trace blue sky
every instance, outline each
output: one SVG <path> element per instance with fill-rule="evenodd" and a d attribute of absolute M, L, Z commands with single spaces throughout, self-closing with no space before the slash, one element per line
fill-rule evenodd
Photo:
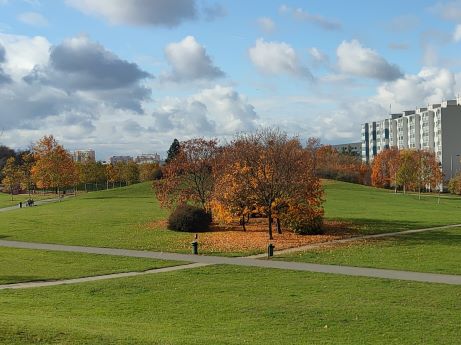
<path fill-rule="evenodd" d="M 359 141 L 360 123 L 386 116 L 390 105 L 394 112 L 455 97 L 460 91 L 461 1 L 442 1 L 416 0 L 379 2 L 318 0 L 311 1 L 127 0 L 0 0 L 0 124 L 2 131 L 0 143 L 17 148 L 25 148 L 45 134 L 53 134 L 69 149 L 94 148 L 100 160 L 114 154 L 165 153 L 173 138 L 183 140 L 197 136 L 229 138 L 238 131 L 250 131 L 262 126 L 277 126 L 304 139 L 314 135 L 326 143 Z"/>

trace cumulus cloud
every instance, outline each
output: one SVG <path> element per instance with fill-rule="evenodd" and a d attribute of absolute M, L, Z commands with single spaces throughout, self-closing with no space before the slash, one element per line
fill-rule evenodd
<path fill-rule="evenodd" d="M 257 23 L 261 31 L 265 32 L 266 33 L 272 33 L 275 31 L 276 27 L 274 22 L 271 18 L 267 17 L 262 17 L 257 19 Z"/>
<path fill-rule="evenodd" d="M 33 26 L 40 27 L 44 27 L 48 25 L 48 21 L 47 20 L 44 16 L 39 13 L 35 12 L 24 12 L 26 13 L 22 13 L 18 16 L 18 20 L 26 24 Z"/>
<path fill-rule="evenodd" d="M 190 0 L 100 0 L 96 1 L 92 0 L 66 0 L 67 4 L 77 9 L 86 14 L 102 17 L 112 24 L 119 25 L 152 26 L 158 26 L 175 27 L 185 21 L 195 19 L 197 16 L 196 0 Z"/>
<path fill-rule="evenodd" d="M 388 81 L 397 79 L 402 76 L 402 73 L 397 65 L 391 64 L 382 57 L 375 51 L 369 48 L 364 47 L 356 40 L 349 41 L 344 41 L 339 45 L 337 49 L 338 67 L 341 72 L 351 75 L 356 76 Z"/>
<path fill-rule="evenodd" d="M 301 64 L 295 51 L 289 44 L 282 42 L 267 42 L 263 39 L 258 39 L 253 47 L 249 48 L 249 55 L 252 62 L 261 72 L 274 75 L 281 74 L 285 74 L 298 77 L 312 79 L 313 77 L 309 69 Z"/>
<path fill-rule="evenodd" d="M 187 36 L 182 41 L 169 44 L 165 49 L 165 54 L 168 61 L 172 68 L 172 72 L 162 77 L 164 80 L 177 81 L 209 80 L 219 78 L 224 76 L 224 72 L 215 65 L 203 46 L 199 44 L 193 36 Z"/>
<path fill-rule="evenodd" d="M 143 113 L 142 104 L 149 99 L 150 91 L 142 85 L 142 81 L 149 76 L 136 65 L 120 59 L 100 45 L 91 41 L 86 37 L 71 38 L 58 45 L 46 50 L 46 56 L 43 55 L 43 48 L 51 46 L 44 38 L 36 37 L 30 38 L 22 36 L 0 35 L 0 67 L 11 72 L 8 87 L 0 87 L 0 122 L 4 130 L 25 130 L 31 132 L 45 128 L 72 128 L 74 132 L 85 131 L 89 134 L 95 127 L 94 122 L 104 113 L 112 114 L 121 109 L 127 114 Z"/>
<path fill-rule="evenodd" d="M 237 131 L 250 130 L 255 127 L 258 117 L 253 106 L 249 103 L 247 99 L 232 88 L 218 85 L 213 88 L 203 90 L 200 92 L 185 99 L 174 98 L 170 98 L 163 100 L 153 114 L 155 120 L 154 125 L 151 130 L 157 132 L 162 132 L 175 133 L 188 136 L 201 135 L 215 136 L 216 135 L 232 135 Z"/>
<path fill-rule="evenodd" d="M 377 93 L 372 99 L 379 104 L 392 104 L 393 108 L 402 110 L 407 109 L 412 109 L 417 106 L 423 106 L 432 103 L 439 103 L 444 99 L 456 97 L 456 79 L 460 76 L 457 76 L 452 72 L 444 68 L 423 68 L 417 75 L 407 75 L 395 81 L 385 83 L 379 86 Z"/>
<path fill-rule="evenodd" d="M 294 19 L 301 21 L 308 22 L 321 28 L 328 31 L 333 31 L 340 30 L 342 26 L 341 23 L 335 20 L 327 18 L 317 14 L 313 14 L 308 12 L 301 8 L 292 8 L 286 5 L 282 5 L 279 10 L 280 13 L 285 14 L 291 14 Z"/>
<path fill-rule="evenodd" d="M 319 49 L 315 47 L 313 47 L 308 49 L 308 52 L 311 59 L 312 64 L 315 66 L 319 66 L 324 65 L 328 66 L 329 64 L 329 57 L 324 52 Z"/>
<path fill-rule="evenodd" d="M 72 93 L 78 92 L 91 98 L 97 98 L 112 102 L 116 106 L 129 108 L 141 112 L 140 102 L 148 97 L 150 91 L 140 84 L 143 79 L 151 77 L 148 73 L 141 70 L 135 63 L 131 63 L 121 59 L 98 43 L 92 42 L 87 36 L 80 36 L 68 39 L 62 43 L 52 48 L 48 63 L 44 65 L 37 65 L 24 79 L 27 83 L 32 84 L 48 85 Z"/>

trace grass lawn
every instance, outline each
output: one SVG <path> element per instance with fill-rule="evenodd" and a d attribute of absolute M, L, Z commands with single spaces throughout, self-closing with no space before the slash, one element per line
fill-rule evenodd
<path fill-rule="evenodd" d="M 193 234 L 168 231 L 165 227 L 165 220 L 169 211 L 160 208 L 152 192 L 150 182 L 112 190 L 88 193 L 61 202 L 33 208 L 18 209 L 0 214 L 0 238 L 24 241 L 138 249 L 160 251 L 191 252 L 190 244 L 193 239 Z M 360 233 L 374 233 L 398 231 L 411 228 L 421 228 L 447 224 L 461 223 L 461 198 L 443 198 L 438 206 L 436 198 L 424 196 L 421 201 L 414 195 L 394 195 L 391 191 L 340 182 L 326 181 L 326 219 L 339 221 L 346 228 L 351 228 Z M 219 249 L 208 248 L 206 241 L 210 235 L 199 235 L 199 243 L 202 238 L 202 253 L 218 253 L 228 255 L 249 254 L 264 250 L 241 246 L 242 241 L 247 242 L 252 240 L 239 230 L 236 236 L 229 236 L 233 233 L 214 233 L 214 243 L 224 242 Z M 227 245 L 238 240 L 234 247 Z M 261 231 L 265 238 L 265 229 Z"/>
<path fill-rule="evenodd" d="M 377 240 L 353 242 L 346 245 L 329 246 L 304 252 L 276 257 L 277 259 L 295 261 L 353 266 L 381 268 L 438 273 L 461 274 L 461 228 L 454 228 L 437 231 L 404 235 Z"/>
<path fill-rule="evenodd" d="M 150 183 L 143 183 L 111 190 L 89 193 L 57 203 L 29 208 L 15 210 L 0 214 L 0 238 L 12 240 L 20 240 L 33 242 L 54 243 L 95 246 L 190 252 L 190 244 L 194 235 L 167 231 L 161 223 L 157 227 L 155 222 L 164 220 L 169 212 L 160 208 L 152 192 Z"/>
<path fill-rule="evenodd" d="M 182 263 L 176 262 L 155 260 L 149 259 L 101 255 L 48 251 L 24 249 L 6 248 L 0 247 L 0 284 L 6 284 L 41 280 L 56 280 L 83 277 L 122 272 L 139 271 L 177 265 Z"/>
<path fill-rule="evenodd" d="M 418 201 L 418 195 L 401 193 L 395 194 L 391 190 L 380 189 L 359 185 L 335 181 L 326 181 L 325 186 L 326 196 L 325 213 L 326 219 L 335 219 L 349 223 L 361 233 L 366 234 L 401 231 L 401 230 L 431 227 L 450 224 L 461 224 L 461 197 L 442 197 L 438 205 L 436 195 L 424 195 Z"/>
<path fill-rule="evenodd" d="M 221 266 L 214 266 L 192 270 L 66 286 L 0 292 L 0 343 L 5 344 L 255 344 L 434 344 L 459 344 L 461 315 L 461 286 L 417 283 L 278 270 Z"/>
<path fill-rule="evenodd" d="M 31 196 L 28 195 L 30 194 L 24 194 L 14 195 L 13 200 L 12 202 L 11 200 L 11 196 L 10 194 L 0 193 L 0 208 L 2 208 L 12 206 L 16 206 L 22 201 L 23 203 L 30 198 L 31 198 L 36 201 L 39 200 L 47 199 L 56 197 L 55 195 L 51 195 L 47 194 L 43 195 L 39 194 L 35 194 Z"/>

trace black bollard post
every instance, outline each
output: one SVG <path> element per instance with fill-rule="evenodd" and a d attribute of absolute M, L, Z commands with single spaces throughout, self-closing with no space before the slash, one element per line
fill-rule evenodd
<path fill-rule="evenodd" d="M 275 246 L 271 243 L 268 246 L 268 258 L 272 257 L 273 255 Z"/>
<path fill-rule="evenodd" d="M 192 244 L 193 252 L 194 255 L 198 255 L 198 234 L 196 233 L 194 237 L 194 241 L 190 244 Z"/>
<path fill-rule="evenodd" d="M 22 208 L 22 202 L 19 202 L 19 207 Z"/>

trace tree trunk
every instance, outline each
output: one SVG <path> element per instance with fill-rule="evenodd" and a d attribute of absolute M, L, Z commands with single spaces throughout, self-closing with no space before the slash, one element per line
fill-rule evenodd
<path fill-rule="evenodd" d="M 273 240 L 272 227 L 272 217 L 270 213 L 268 216 L 268 223 L 269 239 L 272 240 Z"/>
<path fill-rule="evenodd" d="M 277 233 L 280 234 L 282 234 L 282 230 L 281 227 L 280 220 L 281 219 L 277 218 L 276 219 Z"/>
<path fill-rule="evenodd" d="M 242 228 L 243 226 L 243 231 L 247 232 L 246 231 L 246 228 L 245 215 L 242 215 L 241 222 Z"/>

